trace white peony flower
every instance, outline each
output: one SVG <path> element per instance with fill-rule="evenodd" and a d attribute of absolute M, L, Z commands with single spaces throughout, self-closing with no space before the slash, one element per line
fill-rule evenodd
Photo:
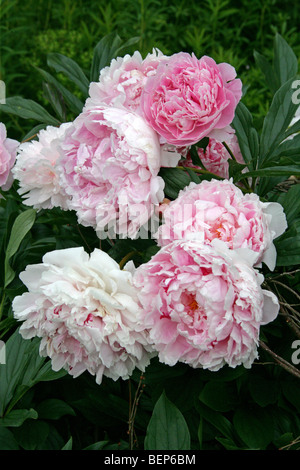
<path fill-rule="evenodd" d="M 143 371 L 150 361 L 148 350 L 147 334 L 139 323 L 141 308 L 138 302 L 135 288 L 132 283 L 132 273 L 125 268 L 121 270 L 118 264 L 106 253 L 96 248 L 89 256 L 82 247 L 54 251 L 46 254 L 42 263 L 28 266 L 19 276 L 29 291 L 14 299 L 13 306 L 15 318 L 23 322 L 20 331 L 25 340 L 36 336 L 41 337 L 40 354 L 51 358 L 54 371 L 64 368 L 75 378 L 86 370 L 96 377 L 96 383 L 101 383 L 103 375 L 115 380 L 119 378 L 128 379 L 135 367 Z"/>
<path fill-rule="evenodd" d="M 71 125 L 71 123 L 64 123 L 59 127 L 47 126 L 46 130 L 41 130 L 38 134 L 38 140 L 34 140 L 22 143 L 19 147 L 15 166 L 12 171 L 15 179 L 19 181 L 20 188 L 18 192 L 24 197 L 24 204 L 39 209 L 50 209 L 54 207 L 60 207 L 67 210 L 67 197 L 63 189 L 59 184 L 57 169 L 57 161 L 60 155 L 59 151 L 59 147 L 65 135 L 66 131 Z"/>

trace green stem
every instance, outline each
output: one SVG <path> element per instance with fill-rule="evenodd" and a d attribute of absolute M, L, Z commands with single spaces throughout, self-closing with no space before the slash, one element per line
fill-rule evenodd
<path fill-rule="evenodd" d="M 223 180 L 224 179 L 215 174 L 210 172 L 207 170 L 195 168 L 189 168 L 189 170 L 193 171 L 200 174 L 206 174 L 210 175 L 216 179 L 221 180 Z M 247 182 L 246 185 L 248 187 L 244 188 L 239 186 L 239 188 L 243 193 L 248 194 L 249 192 L 253 192 Z M 179 169 L 185 171 L 186 171 L 186 169 L 185 167 L 177 166 L 174 168 Z"/>
<path fill-rule="evenodd" d="M 207 174 L 211 175 L 216 178 L 218 179 L 222 179 L 217 175 L 215 174 L 208 171 L 208 170 L 197 168 L 188 168 L 191 170 L 197 173 L 202 174 Z M 176 169 L 180 169 L 181 170 L 186 171 L 186 167 L 182 166 L 176 166 Z"/>
<path fill-rule="evenodd" d="M 4 291 L 2 298 L 0 306 L 0 320 L 1 320 L 3 312 L 3 308 L 5 303 L 5 298 L 6 296 Z"/>
<path fill-rule="evenodd" d="M 135 254 L 140 254 L 135 250 L 133 250 L 123 257 L 119 264 L 121 270 L 122 270 L 127 261 Z"/>
<path fill-rule="evenodd" d="M 222 143 L 230 155 L 232 159 L 236 162 L 237 162 L 237 159 L 236 158 L 229 147 L 225 141 L 222 142 Z"/>

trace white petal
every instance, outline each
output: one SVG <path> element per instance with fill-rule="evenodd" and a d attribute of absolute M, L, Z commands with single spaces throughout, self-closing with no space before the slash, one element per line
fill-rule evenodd
<path fill-rule="evenodd" d="M 267 324 L 275 320 L 279 312 L 279 303 L 277 297 L 271 292 L 267 290 L 263 290 L 264 300 L 263 313 L 263 317 L 261 323 L 263 325 Z"/>
<path fill-rule="evenodd" d="M 263 211 L 266 213 L 271 215 L 272 217 L 270 224 L 270 229 L 273 235 L 273 239 L 277 238 L 279 236 L 283 233 L 284 233 L 287 228 L 287 222 L 285 214 L 281 205 L 281 204 L 275 202 L 271 202 L 269 203 L 264 203 L 264 207 Z"/>
<path fill-rule="evenodd" d="M 265 263 L 270 270 L 271 271 L 273 271 L 274 270 L 276 266 L 276 262 L 277 254 L 275 246 L 272 242 L 271 244 L 264 253 L 262 258 L 261 261 Z"/>

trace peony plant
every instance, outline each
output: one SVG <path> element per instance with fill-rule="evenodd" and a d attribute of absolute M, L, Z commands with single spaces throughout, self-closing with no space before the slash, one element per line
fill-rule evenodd
<path fill-rule="evenodd" d="M 3 201 L 12 196 L 19 207 L 5 256 L 2 309 L 8 301 L 20 335 L 26 340 L 39 339 L 39 355 L 50 359 L 54 372 L 65 371 L 76 379 L 88 372 L 101 387 L 106 378 L 115 381 L 132 379 L 138 369 L 142 379 L 153 363 L 173 370 L 182 365 L 199 374 L 209 371 L 217 376 L 223 370 L 251 369 L 259 361 L 261 352 L 266 350 L 287 370 L 299 378 L 298 368 L 279 358 L 261 339 L 266 328 L 277 323 L 285 305 L 284 313 L 294 330 L 299 331 L 299 313 L 285 302 L 276 284 L 278 277 L 298 272 L 295 266 L 300 262 L 299 185 L 293 183 L 299 174 L 299 122 L 296 118 L 298 105 L 293 96 L 296 72 L 291 52 L 288 56 L 292 64 L 290 76 L 282 75 L 260 134 L 254 126 L 252 116 L 242 101 L 242 83 L 232 65 L 216 61 L 207 55 L 197 58 L 194 53 L 178 52 L 168 56 L 156 48 L 143 59 L 139 51 L 120 56 L 111 37 L 105 37 L 95 48 L 92 71 L 89 79 L 75 62 L 57 54 L 53 63 L 79 86 L 84 98 L 82 103 L 47 72 L 42 74 L 57 90 L 63 103 L 69 106 L 68 120 L 52 116 L 37 103 L 17 97 L 8 98 L 2 110 L 29 118 L 39 115 L 42 123 L 19 142 L 6 137 L 6 126 L 1 122 L 0 179 Z M 50 219 L 55 224 L 40 246 L 43 250 L 15 274 L 11 264 L 13 256 L 21 251 L 29 233 L 43 226 L 47 232 Z M 22 289 L 9 300 L 5 295 L 13 280 Z M 65 228 L 59 244 L 55 237 L 59 222 Z M 101 61 L 104 44 L 111 53 Z M 134 430 L 129 421 L 129 432 L 132 438 Z M 277 36 L 277 47 L 285 43 Z M 288 191 L 282 191 L 283 184 L 289 184 Z M 39 245 L 39 239 L 27 249 Z"/>

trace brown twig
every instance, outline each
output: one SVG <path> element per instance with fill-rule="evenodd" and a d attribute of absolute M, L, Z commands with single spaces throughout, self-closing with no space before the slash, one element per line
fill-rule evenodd
<path fill-rule="evenodd" d="M 280 281 L 274 279 L 270 279 L 269 281 L 277 285 L 279 285 L 287 290 L 292 293 L 296 297 L 300 300 L 300 294 L 299 294 L 294 290 L 285 284 L 280 282 Z"/>
<path fill-rule="evenodd" d="M 135 418 L 137 411 L 137 409 L 141 395 L 143 392 L 144 386 L 143 381 L 145 377 L 141 374 L 140 378 L 135 395 L 132 405 L 131 402 L 131 382 L 129 385 L 129 412 L 128 429 L 129 441 L 130 449 L 132 450 L 136 441 L 135 436 L 134 424 Z"/>
<path fill-rule="evenodd" d="M 300 371 L 295 367 L 287 361 L 278 355 L 273 351 L 262 341 L 259 342 L 259 343 L 261 347 L 271 355 L 275 361 L 277 363 L 288 372 L 290 373 L 299 379 L 300 379 Z"/>
<path fill-rule="evenodd" d="M 37 134 L 37 133 L 33 135 L 22 141 L 22 143 L 29 141 L 38 135 Z"/>
<path fill-rule="evenodd" d="M 298 449 L 300 448 L 300 436 L 298 437 L 293 440 L 288 444 L 278 449 L 280 450 L 284 450 L 284 449 L 288 450 L 292 447 L 296 445 L 299 445 L 299 447 L 296 448 Z"/>

